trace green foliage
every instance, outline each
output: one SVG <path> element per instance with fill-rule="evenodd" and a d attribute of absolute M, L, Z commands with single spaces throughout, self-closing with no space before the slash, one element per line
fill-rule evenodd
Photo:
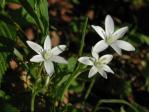
<path fill-rule="evenodd" d="M 0 98 L 7 100 L 11 97 L 7 95 L 6 94 L 4 91 L 0 90 Z"/>
<path fill-rule="evenodd" d="M 138 32 L 134 29 L 130 32 L 129 38 L 130 36 L 132 41 L 133 39 L 132 43 L 133 42 L 137 45 L 139 45 L 137 44 L 141 42 L 143 44 L 149 45 L 149 36 L 146 35 Z"/>
<path fill-rule="evenodd" d="M 0 67 L 0 82 L 1 84 L 2 77 L 5 72 L 7 69 L 8 65 L 8 61 L 7 59 L 9 54 L 12 50 L 14 45 L 14 41 L 12 40 L 15 40 L 16 36 L 16 31 L 14 27 L 5 23 L 1 20 L 0 21 L 0 64 L 1 62 Z"/>
<path fill-rule="evenodd" d="M 49 27 L 52 27 L 49 23 L 49 18 L 48 5 L 47 0 L 0 0 L 0 48 L 0 85 L 4 75 L 9 65 L 9 61 L 8 57 L 14 57 L 18 60 L 19 69 L 17 72 L 23 71 L 27 72 L 24 76 L 22 86 L 25 82 L 26 86 L 28 84 L 26 76 L 30 76 L 30 85 L 22 93 L 29 93 L 32 105 L 31 107 L 34 111 L 34 101 L 37 108 L 37 104 L 38 105 L 42 106 L 48 110 L 53 110 L 50 112 L 83 112 L 89 106 L 90 110 L 89 111 L 93 110 L 93 112 L 103 112 L 103 110 L 113 112 L 149 112 L 146 108 L 134 102 L 129 102 L 125 99 L 109 99 L 103 99 L 97 95 L 91 92 L 92 89 L 96 82 L 95 78 L 97 79 L 100 77 L 95 77 L 89 81 L 86 77 L 88 75 L 83 75 L 79 77 L 80 74 L 87 74 L 88 68 L 78 63 L 78 57 L 82 56 L 84 49 L 85 44 L 85 39 L 86 33 L 90 32 L 88 28 L 88 19 L 86 18 L 81 28 L 79 30 L 77 22 L 81 19 L 77 17 L 70 23 L 71 29 L 76 34 L 82 32 L 82 37 L 80 43 L 79 42 L 80 47 L 77 56 L 71 55 L 68 59 L 68 65 L 58 64 L 54 64 L 55 69 L 55 73 L 51 77 L 47 76 L 43 64 L 29 63 L 29 59 L 33 54 L 30 50 L 26 45 L 26 41 L 27 39 L 24 31 L 24 27 L 28 25 L 33 25 L 37 31 L 37 38 L 39 43 L 43 43 L 46 37 L 49 33 Z M 109 81 L 109 85 L 104 83 L 108 83 L 104 80 L 101 80 L 100 87 L 109 94 L 114 95 L 119 98 L 127 98 L 133 94 L 132 86 L 132 82 L 131 78 L 126 80 L 117 78 L 113 82 L 112 78 L 107 80 L 112 80 L 111 82 Z M 128 40 L 132 42 L 136 47 L 140 47 L 142 45 L 149 45 L 149 38 L 147 35 L 137 32 L 137 29 L 134 28 L 129 34 L 129 36 Z M 0 111 L 5 112 L 20 112 L 17 108 L 11 104 L 11 99 L 9 103 L 4 104 Z M 22 7 L 16 10 L 6 11 L 5 12 L 6 4 L 11 2 L 12 3 L 17 3 L 22 5 Z M 146 68 L 143 72 L 145 75 L 147 91 L 149 92 L 149 77 L 145 74 L 148 74 L 148 62 Z M 11 93 L 9 97 L 3 90 L 0 90 L 0 98 L 6 101 L 10 99 Z M 87 100 L 95 96 L 101 99 L 97 102 L 98 99 L 92 99 L 97 100 L 92 103 L 98 103 L 95 106 Z M 135 1 L 134 0 L 130 1 L 135 5 L 144 3 L 143 0 L 139 0 Z M 71 0 L 72 4 L 78 5 L 82 1 L 76 0 Z M 71 101 L 71 100 L 75 100 L 71 97 L 75 95 L 75 98 L 81 97 L 77 102 Z M 9 85 L 13 85 L 14 89 L 18 90 L 14 82 Z M 89 88 L 86 91 L 86 83 L 90 82 Z M 69 100 L 65 105 L 64 101 L 65 99 Z M 126 66 L 127 61 L 122 64 Z M 18 81 L 21 76 L 17 77 L 17 81 Z M 50 106 L 46 107 L 49 102 Z M 147 53 L 147 57 L 149 61 L 149 57 Z M 117 107 L 112 108 L 113 105 Z M 132 66 L 136 66 L 134 63 Z M 19 95 L 21 92 L 16 95 Z M 42 101 L 38 101 L 41 99 Z M 84 92 L 85 90 L 85 96 Z"/>
<path fill-rule="evenodd" d="M 20 2 L 23 6 L 23 8 L 27 11 L 27 15 L 28 14 L 33 18 L 36 23 L 36 25 L 40 30 L 40 31 L 42 34 L 44 38 L 48 33 L 49 20 L 48 15 L 48 4 L 46 0 L 40 1 L 42 0 L 38 0 L 34 2 L 33 1 L 21 0 L 20 1 Z"/>
<path fill-rule="evenodd" d="M 18 109 L 10 104 L 8 104 L 4 105 L 4 107 L 0 110 L 3 112 L 20 112 Z"/>

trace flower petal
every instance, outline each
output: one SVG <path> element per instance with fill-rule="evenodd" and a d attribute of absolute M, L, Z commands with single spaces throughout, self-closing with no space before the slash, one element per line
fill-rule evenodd
<path fill-rule="evenodd" d="M 58 63 L 62 63 L 67 64 L 68 63 L 63 57 L 57 56 L 52 56 L 51 59 L 52 61 Z"/>
<path fill-rule="evenodd" d="M 93 47 L 92 49 L 92 53 L 91 51 L 93 57 L 96 59 L 100 58 L 99 57 L 98 53 L 93 51 Z"/>
<path fill-rule="evenodd" d="M 122 55 L 121 49 L 116 45 L 118 44 L 115 44 L 115 42 L 110 45 L 119 55 Z"/>
<path fill-rule="evenodd" d="M 121 40 L 117 40 L 116 42 L 115 40 L 115 44 L 120 48 L 127 51 L 134 51 L 135 49 L 131 44 L 125 41 Z"/>
<path fill-rule="evenodd" d="M 66 45 L 60 45 L 55 47 L 51 50 L 52 55 L 53 54 L 54 55 L 58 55 L 63 52 L 66 48 Z"/>
<path fill-rule="evenodd" d="M 45 40 L 44 43 L 44 49 L 47 50 L 51 49 L 51 40 L 49 36 L 50 35 L 48 35 Z"/>
<path fill-rule="evenodd" d="M 99 53 L 100 52 L 104 50 L 108 47 L 108 44 L 104 41 L 106 40 L 102 40 L 98 42 L 97 42 L 93 48 L 93 52 Z"/>
<path fill-rule="evenodd" d="M 115 39 L 113 40 L 116 40 L 124 36 L 124 34 L 128 31 L 128 27 L 123 27 L 119 29 L 115 32 L 114 33 L 112 37 Z"/>
<path fill-rule="evenodd" d="M 96 66 L 95 68 L 94 66 L 90 69 L 89 73 L 88 78 L 90 78 L 96 74 L 97 72 Z"/>
<path fill-rule="evenodd" d="M 32 62 L 40 62 L 44 61 L 43 57 L 40 55 L 36 55 L 34 56 L 29 60 Z"/>
<path fill-rule="evenodd" d="M 80 57 L 78 60 L 79 62 L 84 64 L 87 65 L 93 65 L 94 63 L 93 64 L 94 59 L 90 57 Z M 92 60 L 92 61 L 91 62 L 91 60 Z"/>
<path fill-rule="evenodd" d="M 98 70 L 98 71 L 103 78 L 107 79 L 107 75 L 105 71 L 103 70 Z"/>
<path fill-rule="evenodd" d="M 30 48 L 32 48 L 36 53 L 40 54 L 43 50 L 43 49 L 40 45 L 35 43 L 31 41 L 26 41 Z"/>
<path fill-rule="evenodd" d="M 44 60 L 44 64 L 46 72 L 51 76 L 54 72 L 54 67 L 53 63 L 49 60 L 45 61 Z"/>
<path fill-rule="evenodd" d="M 109 36 L 110 35 L 114 32 L 114 22 L 111 16 L 109 15 L 107 15 L 105 21 L 105 31 L 108 38 Z"/>
<path fill-rule="evenodd" d="M 102 27 L 93 25 L 90 26 L 97 32 L 99 36 L 101 36 L 102 39 L 105 39 L 105 32 Z"/>
<path fill-rule="evenodd" d="M 103 68 L 106 72 L 110 72 L 110 73 L 114 74 L 113 70 L 107 65 L 104 65 Z"/>
<path fill-rule="evenodd" d="M 108 54 L 101 56 L 99 60 L 103 63 L 106 64 L 108 64 L 110 61 L 111 63 L 111 61 L 113 58 L 113 56 L 109 54 Z"/>

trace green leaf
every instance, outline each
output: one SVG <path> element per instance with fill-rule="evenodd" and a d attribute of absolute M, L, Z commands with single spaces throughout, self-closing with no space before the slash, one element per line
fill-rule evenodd
<path fill-rule="evenodd" d="M 8 65 L 6 61 L 7 54 L 5 53 L 0 53 L 0 84 L 3 76 L 3 75 L 7 69 Z"/>
<path fill-rule="evenodd" d="M 4 112 L 19 112 L 19 110 L 15 107 L 10 104 L 5 104 L 7 105 L 4 105 L 1 111 Z"/>
<path fill-rule="evenodd" d="M 44 34 L 46 34 L 47 36 L 49 29 L 49 22 L 48 9 L 48 4 L 47 0 L 39 0 L 39 3 L 38 1 L 36 8 L 37 6 L 37 13 L 40 18 L 42 21 L 42 23 L 44 27 Z"/>
<path fill-rule="evenodd" d="M 0 98 L 2 98 L 6 99 L 6 100 L 10 98 L 10 96 L 6 95 L 6 93 L 4 91 L 0 90 Z"/>
<path fill-rule="evenodd" d="M 5 0 L 0 0 L 0 10 L 3 9 L 4 9 L 6 2 Z"/>
<path fill-rule="evenodd" d="M 14 47 L 14 51 L 13 51 L 16 56 L 22 61 L 23 61 L 23 55 L 15 48 Z"/>
<path fill-rule="evenodd" d="M 145 44 L 149 45 L 149 37 L 147 36 L 142 34 L 141 36 L 140 34 L 140 39 L 142 42 L 143 43 L 147 43 Z"/>
<path fill-rule="evenodd" d="M 77 5 L 81 3 L 80 2 L 79 0 L 72 0 L 73 3 Z"/>
<path fill-rule="evenodd" d="M 75 68 L 77 63 L 77 59 L 73 57 L 70 57 L 68 60 L 68 70 L 69 72 L 73 72 Z"/>
<path fill-rule="evenodd" d="M 0 55 L 0 84 L 3 76 L 3 75 L 7 69 L 8 65 L 7 59 L 10 52 L 13 48 L 13 43 L 16 37 L 16 29 L 12 26 L 7 24 L 0 20 L 0 50 L 1 48 Z"/>
<path fill-rule="evenodd" d="M 126 112 L 123 106 L 120 108 L 120 112 Z"/>
<path fill-rule="evenodd" d="M 149 112 L 149 110 L 145 107 L 138 104 L 134 102 L 133 105 L 138 111 L 139 112 Z"/>
<path fill-rule="evenodd" d="M 20 4 L 21 3 L 23 7 L 28 13 L 35 21 L 41 32 L 42 34 L 44 31 L 44 27 L 42 23 L 42 22 L 38 16 L 35 12 L 34 7 L 32 7 L 32 5 L 26 0 L 20 0 Z"/>
<path fill-rule="evenodd" d="M 20 4 L 21 3 L 23 7 L 27 12 L 35 21 L 40 30 L 43 35 L 44 38 L 48 33 L 49 29 L 49 24 L 48 9 L 48 4 L 47 0 L 39 0 L 32 2 L 34 1 L 24 0 L 20 0 Z"/>

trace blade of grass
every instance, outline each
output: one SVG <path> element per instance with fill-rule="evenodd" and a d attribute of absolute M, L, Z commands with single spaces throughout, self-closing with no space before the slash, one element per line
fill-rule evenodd
<path fill-rule="evenodd" d="M 121 99 L 101 99 L 103 100 L 99 100 L 97 104 L 93 110 L 92 112 L 97 112 L 98 109 L 100 105 L 104 103 L 108 103 L 109 105 L 109 103 L 114 104 L 115 103 L 127 105 L 129 107 L 135 112 L 140 112 L 137 110 L 138 109 L 133 106 L 133 105 L 126 101 Z"/>
<path fill-rule="evenodd" d="M 96 77 L 92 78 L 92 79 L 88 88 L 85 95 L 84 100 L 85 102 L 88 97 L 91 91 L 96 79 Z"/>
<path fill-rule="evenodd" d="M 80 70 L 80 63 L 79 63 L 76 68 L 74 72 L 71 74 L 66 83 L 65 86 L 64 86 L 60 96 L 60 100 L 63 100 L 63 97 L 65 93 L 69 87 L 71 83 L 72 82 L 83 72 L 87 70 L 88 69 Z M 86 16 L 83 28 L 82 39 L 81 40 L 81 44 L 79 52 L 79 55 L 77 56 L 81 56 L 83 51 L 85 36 L 87 27 L 88 19 Z"/>
<path fill-rule="evenodd" d="M 20 2 L 25 10 L 27 11 L 30 16 L 34 19 L 37 24 L 37 25 L 39 28 L 42 34 L 44 33 L 44 27 L 41 20 L 40 19 L 35 12 L 30 4 L 27 0 L 20 0 Z"/>
<path fill-rule="evenodd" d="M 85 42 L 86 29 L 87 29 L 88 18 L 86 16 L 85 21 L 85 23 L 84 24 L 82 36 L 80 49 L 79 52 L 79 56 L 78 54 L 79 58 L 82 54 Z"/>

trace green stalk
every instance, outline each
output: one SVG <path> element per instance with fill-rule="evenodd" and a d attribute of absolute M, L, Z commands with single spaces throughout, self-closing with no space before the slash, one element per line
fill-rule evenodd
<path fill-rule="evenodd" d="M 82 36 L 80 49 L 79 52 L 79 56 L 83 55 L 82 54 L 85 42 L 86 29 L 87 29 L 88 18 L 86 16 L 85 21 L 85 23 L 84 23 Z"/>
<path fill-rule="evenodd" d="M 101 108 L 97 110 L 106 110 L 110 112 L 116 112 L 114 110 L 108 107 L 99 107 Z"/>
<path fill-rule="evenodd" d="M 76 68 L 76 69 L 71 75 L 65 85 L 61 95 L 60 98 L 62 101 L 64 94 L 70 85 L 72 81 L 74 81 L 78 76 L 80 74 L 86 70 L 82 70 L 81 72 L 80 67 L 80 62 L 77 67 Z M 81 40 L 81 44 L 79 52 L 79 55 L 77 56 L 81 56 L 83 51 L 85 36 L 87 27 L 88 19 L 87 17 L 86 17 L 83 28 L 82 39 Z"/>
<path fill-rule="evenodd" d="M 35 85 L 32 89 L 32 93 L 31 104 L 31 112 L 34 112 L 34 106 L 36 94 L 39 92 L 37 90 L 36 92 L 36 87 L 39 80 L 37 79 L 35 83 Z M 41 66 L 39 70 L 39 73 L 37 77 L 39 78 L 40 74 L 41 75 L 43 67 L 43 64 L 41 64 Z"/>
<path fill-rule="evenodd" d="M 96 77 L 94 77 L 91 81 L 90 85 L 89 86 L 85 95 L 84 100 L 85 100 L 85 102 L 88 97 L 95 82 Z"/>
<path fill-rule="evenodd" d="M 95 107 L 92 112 L 96 112 L 101 104 L 106 103 L 111 103 L 111 104 L 115 103 L 127 105 L 129 107 L 135 112 L 140 112 L 136 109 L 138 108 L 136 108 L 128 102 L 124 100 L 118 99 L 102 99 L 101 101 L 100 99 Z"/>
<path fill-rule="evenodd" d="M 31 103 L 31 112 L 34 112 L 34 106 L 36 94 L 34 93 L 32 94 Z"/>
<path fill-rule="evenodd" d="M 61 101 L 63 100 L 63 97 L 65 93 L 69 86 L 70 86 L 71 82 L 73 82 L 76 77 L 79 77 L 77 76 L 83 72 L 77 72 L 81 70 L 78 69 L 78 66 L 77 68 L 74 72 L 70 77 L 66 83 L 64 88 L 60 97 Z"/>

